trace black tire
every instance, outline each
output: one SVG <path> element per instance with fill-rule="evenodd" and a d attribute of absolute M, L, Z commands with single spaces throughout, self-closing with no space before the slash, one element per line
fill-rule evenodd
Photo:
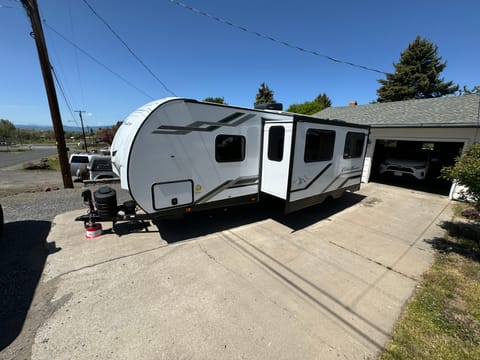
<path fill-rule="evenodd" d="M 0 239 L 2 236 L 3 232 L 4 218 L 3 214 L 3 210 L 1 206 L 1 203 L 0 206 Z"/>

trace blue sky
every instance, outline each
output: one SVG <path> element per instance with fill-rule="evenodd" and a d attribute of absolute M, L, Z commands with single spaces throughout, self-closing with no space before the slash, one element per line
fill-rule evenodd
<path fill-rule="evenodd" d="M 376 98 L 376 91 L 384 75 L 333 62 L 253 35 L 182 8 L 167 0 L 87 0 L 164 84 L 178 96 L 202 100 L 209 96 L 221 96 L 231 105 L 252 107 L 260 83 L 265 82 L 274 91 L 275 99 L 286 106 L 314 99 L 320 93 L 326 93 L 332 100 L 334 106 L 346 106 L 351 99 L 365 105 Z M 438 45 L 438 54 L 449 63 L 441 76 L 469 89 L 480 84 L 480 67 L 479 26 L 480 4 L 479 0 L 435 1 L 355 1 L 339 0 L 326 2 L 315 0 L 296 1 L 260 0 L 255 1 L 183 0 L 186 4 L 249 29 L 325 55 L 388 72 L 393 72 L 393 63 L 399 60 L 400 54 L 418 34 Z M 44 29 L 51 60 L 73 110 L 86 110 L 92 114 L 84 119 L 87 126 L 106 126 L 122 120 L 132 111 L 153 99 L 171 96 L 156 79 L 143 68 L 86 5 L 83 0 L 38 0 L 41 15 L 47 25 Z M 0 50 L 0 116 L 17 124 L 51 125 L 50 114 L 34 42 L 30 35 L 30 24 L 21 4 L 15 0 L 0 0 Z M 51 27 L 142 91 L 133 88 L 77 50 L 51 30 Z M 77 113 L 71 114 L 59 90 L 58 95 L 64 125 L 76 126 L 79 122 Z"/>

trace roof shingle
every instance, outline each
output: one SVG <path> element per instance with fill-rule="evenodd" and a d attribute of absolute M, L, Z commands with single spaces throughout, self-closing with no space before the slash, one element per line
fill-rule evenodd
<path fill-rule="evenodd" d="M 466 95 L 402 101 L 353 106 L 337 107 L 330 107 L 312 115 L 319 118 L 344 121 L 377 127 L 396 127 L 400 126 L 405 127 L 410 126 L 414 127 L 443 126 L 479 126 L 480 102 L 480 95 Z"/>

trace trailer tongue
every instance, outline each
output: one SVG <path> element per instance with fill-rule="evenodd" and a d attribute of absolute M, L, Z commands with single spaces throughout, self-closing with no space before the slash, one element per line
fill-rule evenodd
<path fill-rule="evenodd" d="M 166 98 L 149 103 L 135 111 L 127 117 L 115 136 L 111 149 L 113 171 L 120 177 L 121 187 L 129 191 L 134 203 L 117 205 L 112 192 L 107 188 L 95 193 L 95 203 L 90 199 L 90 213 L 76 219 L 80 221 L 126 221 L 134 219 L 145 219 L 248 203 L 257 202 L 262 192 L 284 200 L 286 213 L 322 202 L 327 197 L 337 198 L 347 191 L 359 190 L 369 127 L 272 110 L 249 109 L 179 98 Z"/>

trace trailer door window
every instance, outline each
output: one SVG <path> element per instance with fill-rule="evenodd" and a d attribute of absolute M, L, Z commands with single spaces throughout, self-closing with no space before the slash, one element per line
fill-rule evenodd
<path fill-rule="evenodd" d="M 285 129 L 283 126 L 273 126 L 269 129 L 268 148 L 268 159 L 272 161 L 276 161 L 281 162 L 283 158 L 284 147 Z"/>
<path fill-rule="evenodd" d="M 358 158 L 362 157 L 364 145 L 365 138 L 365 134 L 356 132 L 348 132 L 346 138 L 344 152 L 343 156 L 345 159 Z"/>
<path fill-rule="evenodd" d="M 215 140 L 215 157 L 217 162 L 239 162 L 245 160 L 245 137 L 237 135 L 218 135 Z"/>
<path fill-rule="evenodd" d="M 332 159 L 334 150 L 335 140 L 335 131 L 316 129 L 308 129 L 306 133 L 305 149 L 304 156 L 304 162 L 312 162 L 327 161 Z"/>

